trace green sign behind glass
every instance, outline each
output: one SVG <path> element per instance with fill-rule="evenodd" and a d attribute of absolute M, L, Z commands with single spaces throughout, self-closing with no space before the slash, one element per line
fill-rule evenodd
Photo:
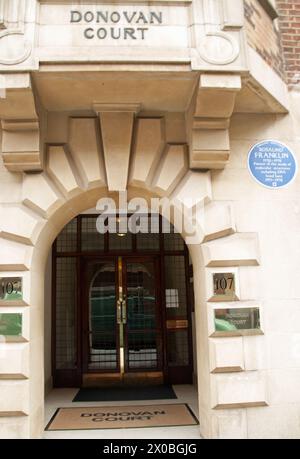
<path fill-rule="evenodd" d="M 260 315 L 259 308 L 247 308 L 239 309 L 235 308 L 233 309 L 219 309 L 214 311 L 215 319 L 215 328 L 216 332 L 232 332 L 242 330 L 260 330 Z"/>
<path fill-rule="evenodd" d="M 4 278 L 0 278 L 0 301 L 19 301 L 23 299 L 22 286 L 22 278 L 18 277 L 16 278 L 10 277 L 12 278 L 6 277 Z"/>
<path fill-rule="evenodd" d="M 0 313 L 0 335 L 5 336 L 10 336 L 17 337 L 22 336 L 22 314 L 18 313 Z"/>

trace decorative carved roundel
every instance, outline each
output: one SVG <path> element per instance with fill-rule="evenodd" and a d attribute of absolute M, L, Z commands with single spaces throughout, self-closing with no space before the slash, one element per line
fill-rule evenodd
<path fill-rule="evenodd" d="M 8 31 L 0 35 L 0 64 L 7 65 L 12 65 L 19 64 L 23 62 L 28 58 L 31 53 L 32 49 L 31 43 L 26 40 L 21 32 L 13 31 Z"/>
<path fill-rule="evenodd" d="M 240 50 L 237 42 L 234 38 L 227 34 L 222 32 L 212 32 L 205 34 L 207 35 L 201 39 L 198 51 L 202 59 L 208 63 L 218 65 L 226 65 L 231 63 L 236 60 L 239 55 Z"/>

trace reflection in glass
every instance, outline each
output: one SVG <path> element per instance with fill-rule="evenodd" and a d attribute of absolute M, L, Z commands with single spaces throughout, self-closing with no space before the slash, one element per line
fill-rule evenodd
<path fill-rule="evenodd" d="M 117 353 L 116 330 L 116 303 L 115 280 L 115 265 L 111 262 L 97 263 L 92 266 L 93 274 L 90 285 L 89 302 L 89 349 L 89 369 L 110 370 L 117 369 Z"/>
<path fill-rule="evenodd" d="M 144 263 L 127 263 L 127 309 L 128 307 L 127 320 L 128 346 L 127 355 L 128 365 L 130 369 L 136 368 L 151 369 L 156 368 L 158 364 L 157 339 L 156 332 L 157 325 L 156 322 L 156 296 L 155 287 L 154 264 L 152 262 Z"/>
<path fill-rule="evenodd" d="M 218 332 L 231 332 L 241 330 L 253 330 L 260 329 L 260 315 L 259 308 L 245 308 L 241 309 L 219 309 L 214 311 L 215 319 L 215 330 Z"/>
<path fill-rule="evenodd" d="M 12 336 L 16 337 L 18 336 L 22 336 L 22 314 L 16 313 L 0 313 L 0 335 L 5 336 Z"/>

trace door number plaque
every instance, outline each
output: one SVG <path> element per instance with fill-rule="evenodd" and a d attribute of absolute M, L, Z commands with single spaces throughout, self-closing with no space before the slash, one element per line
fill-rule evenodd
<path fill-rule="evenodd" d="M 20 277 L 2 277 L 4 278 L 0 278 L 0 301 L 19 301 L 23 299 L 22 282 L 22 278 Z"/>
<path fill-rule="evenodd" d="M 235 273 L 213 273 L 213 300 L 218 301 L 231 301 L 236 300 L 236 290 Z"/>

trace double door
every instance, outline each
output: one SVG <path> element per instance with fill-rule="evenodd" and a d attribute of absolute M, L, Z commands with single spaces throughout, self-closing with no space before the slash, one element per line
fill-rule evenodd
<path fill-rule="evenodd" d="M 130 382 L 163 383 L 162 319 L 159 297 L 159 260 L 154 257 L 109 257 L 100 259 L 86 259 L 84 263 L 84 281 L 83 296 L 84 312 L 83 316 L 84 324 L 84 330 L 82 343 L 83 355 L 83 385 L 98 385 L 115 382 L 119 384 L 125 384 Z"/>

